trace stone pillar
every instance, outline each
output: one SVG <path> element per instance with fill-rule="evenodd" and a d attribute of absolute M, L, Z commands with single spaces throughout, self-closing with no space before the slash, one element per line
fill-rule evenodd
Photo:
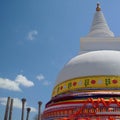
<path fill-rule="evenodd" d="M 13 104 L 13 99 L 11 99 L 10 107 L 9 116 L 9 120 L 12 120 L 12 116 Z"/>
<path fill-rule="evenodd" d="M 6 107 L 4 118 L 4 120 L 8 120 L 8 114 L 10 103 L 10 97 L 8 97 Z"/>
<path fill-rule="evenodd" d="M 40 100 L 38 103 L 38 120 L 41 120 L 41 108 L 42 102 Z"/>
<path fill-rule="evenodd" d="M 29 116 L 31 108 L 27 108 L 27 113 L 26 120 L 30 119 L 29 118 Z"/>
<path fill-rule="evenodd" d="M 24 110 L 26 99 L 24 98 L 21 99 L 22 103 L 22 109 L 21 120 L 24 120 Z"/>

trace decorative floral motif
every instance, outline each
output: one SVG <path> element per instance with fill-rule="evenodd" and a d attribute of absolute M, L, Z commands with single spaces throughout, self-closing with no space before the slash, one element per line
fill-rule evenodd
<path fill-rule="evenodd" d="M 102 84 L 103 82 L 100 78 L 98 81 L 98 84 Z"/>
<path fill-rule="evenodd" d="M 113 81 L 112 79 L 112 83 L 116 84 L 118 81 L 114 79 Z"/>
<path fill-rule="evenodd" d="M 78 85 L 82 85 L 82 81 L 80 81 L 79 80 Z"/>
<path fill-rule="evenodd" d="M 96 80 L 91 80 L 91 84 L 95 84 L 96 82 Z"/>
<path fill-rule="evenodd" d="M 63 86 L 61 86 L 60 88 L 62 91 L 63 87 Z"/>
<path fill-rule="evenodd" d="M 64 85 L 63 87 L 65 90 L 66 86 L 66 85 Z"/>
<path fill-rule="evenodd" d="M 73 86 L 76 86 L 77 84 L 77 82 L 73 82 Z"/>

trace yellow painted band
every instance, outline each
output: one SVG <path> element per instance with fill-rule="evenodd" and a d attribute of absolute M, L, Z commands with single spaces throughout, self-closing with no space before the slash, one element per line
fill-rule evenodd
<path fill-rule="evenodd" d="M 67 80 L 61 83 L 56 86 L 55 87 L 53 90 L 52 97 L 56 96 L 57 95 L 72 91 L 84 91 L 82 92 L 88 91 L 86 92 L 90 91 L 103 90 L 120 90 L 120 76 L 89 76 L 85 77 L 76 78 L 68 80 Z"/>

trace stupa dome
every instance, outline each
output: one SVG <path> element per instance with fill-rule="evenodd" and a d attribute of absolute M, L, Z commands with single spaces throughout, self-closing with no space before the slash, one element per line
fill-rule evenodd
<path fill-rule="evenodd" d="M 120 51 L 106 50 L 101 50 L 99 51 L 94 51 L 78 55 L 70 60 L 63 68 L 59 74 L 55 85 L 57 85 L 71 79 L 87 76 L 91 76 L 106 75 L 113 75 L 117 76 L 120 75 Z"/>

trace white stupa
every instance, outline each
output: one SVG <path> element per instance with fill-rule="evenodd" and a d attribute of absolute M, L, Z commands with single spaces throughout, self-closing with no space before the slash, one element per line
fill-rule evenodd
<path fill-rule="evenodd" d="M 64 67 L 59 74 L 55 85 L 57 85 L 67 80 L 75 78 L 87 76 L 106 75 L 120 75 L 120 38 L 114 37 L 114 35 L 112 31 L 109 28 L 106 21 L 104 16 L 98 3 L 97 6 L 96 10 L 92 24 L 90 31 L 86 37 L 81 38 L 80 43 L 80 54 L 71 59 Z"/>
<path fill-rule="evenodd" d="M 83 37 L 80 41 L 80 54 L 74 57 L 66 64 L 65 64 L 63 68 L 58 75 L 52 94 L 51 100 L 47 103 L 45 109 L 43 113 L 43 120 L 120 120 L 120 38 L 116 38 L 113 33 L 109 28 L 102 12 L 99 4 L 97 4 L 96 13 L 95 13 L 92 25 L 90 31 L 87 36 Z"/>

